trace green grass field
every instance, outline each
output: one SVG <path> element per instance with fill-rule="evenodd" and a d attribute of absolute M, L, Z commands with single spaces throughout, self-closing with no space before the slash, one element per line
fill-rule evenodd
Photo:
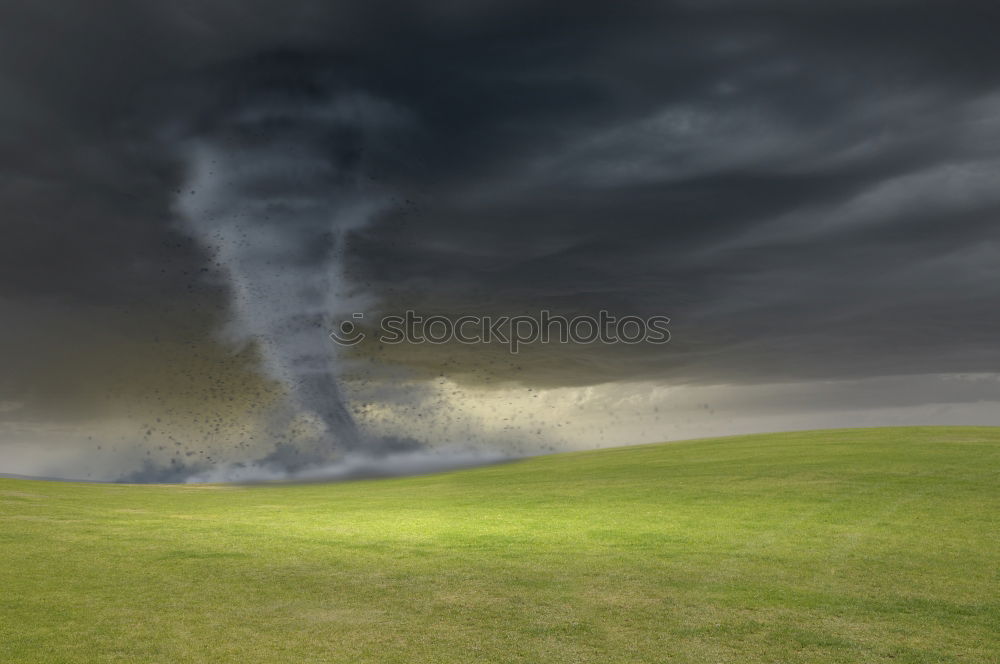
<path fill-rule="evenodd" d="M 736 437 L 557 455 L 503 465 L 426 477 L 288 486 L 141 486 L 0 480 L 0 662 L 282 662 L 533 662 L 846 662 L 1000 662 L 1000 429 L 967 427 L 846 430 Z"/>

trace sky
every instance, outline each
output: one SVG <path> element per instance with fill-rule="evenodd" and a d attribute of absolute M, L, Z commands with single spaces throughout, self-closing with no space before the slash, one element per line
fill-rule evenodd
<path fill-rule="evenodd" d="M 7 0 L 0 13 L 0 472 L 96 478 L 168 479 L 260 458 L 278 466 L 314 456 L 332 435 L 337 450 L 455 447 L 524 453 L 757 431 L 892 424 L 1000 424 L 1000 225 L 1000 43 L 994 37 L 1000 9 L 986 2 L 727 0 L 598 3 L 527 2 L 111 1 L 80 3 Z M 363 344 L 339 349 L 325 335 L 340 320 L 362 312 L 368 321 L 408 310 L 451 317 L 555 314 L 670 317 L 668 344 L 529 344 L 514 356 L 501 344 Z"/>

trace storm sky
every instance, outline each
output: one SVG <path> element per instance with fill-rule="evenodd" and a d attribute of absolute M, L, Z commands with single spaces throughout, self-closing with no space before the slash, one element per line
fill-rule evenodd
<path fill-rule="evenodd" d="M 337 238 L 345 288 L 364 311 L 510 315 L 537 312 L 670 316 L 672 340 L 664 345 L 533 345 L 514 357 L 494 346 L 365 345 L 344 357 L 344 389 L 360 422 L 382 420 L 394 435 L 591 440 L 609 444 L 756 429 L 896 423 L 994 423 L 1000 392 L 1000 225 L 1000 8 L 985 2 L 722 0 L 605 3 L 245 1 L 7 2 L 0 4 L 0 369 L 1 472 L 58 472 L 58 452 L 39 452 L 47 440 L 86 457 L 112 437 L 123 467 L 174 446 L 202 461 L 247 433 L 248 423 L 281 398 L 263 352 L 232 332 L 234 297 L 217 255 L 183 216 L 192 199 L 191 145 L 268 145 L 252 154 L 284 163 L 274 147 L 294 144 L 361 174 L 382 202 Z M 351 99 L 349 131 L 324 119 L 342 111 Z"/>

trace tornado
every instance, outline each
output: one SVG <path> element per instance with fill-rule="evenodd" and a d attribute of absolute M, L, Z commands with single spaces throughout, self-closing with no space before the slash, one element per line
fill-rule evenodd
<path fill-rule="evenodd" d="M 405 123 L 405 114 L 391 104 L 362 93 L 341 93 L 320 98 L 274 92 L 236 104 L 183 142 L 182 150 L 187 174 L 175 202 L 183 228 L 207 249 L 216 270 L 226 279 L 231 299 L 231 317 L 224 332 L 231 339 L 258 345 L 266 373 L 282 383 L 294 408 L 321 422 L 323 445 L 331 453 L 357 451 L 364 439 L 350 413 L 338 382 L 338 349 L 328 335 L 333 326 L 363 306 L 367 297 L 344 278 L 345 241 L 348 233 L 365 225 L 390 205 L 390 195 L 372 174 L 372 161 L 383 145 L 385 136 Z"/>

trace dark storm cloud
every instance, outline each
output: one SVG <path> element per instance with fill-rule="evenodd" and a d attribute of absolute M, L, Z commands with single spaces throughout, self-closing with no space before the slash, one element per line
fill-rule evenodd
<path fill-rule="evenodd" d="M 372 175 L 397 195 L 396 205 L 350 238 L 351 277 L 388 310 L 413 305 L 439 312 L 595 312 L 671 315 L 674 340 L 667 347 L 533 347 L 518 361 L 461 353 L 451 372 L 558 385 L 653 375 L 693 381 L 743 381 L 995 369 L 1000 266 L 996 219 L 1000 206 L 1000 48 L 994 36 L 998 10 L 985 3 L 877 2 L 479 3 L 211 2 L 5 3 L 0 11 L 0 201 L 3 207 L 0 282 L 7 326 L 18 327 L 18 306 L 42 301 L 87 315 L 83 305 L 137 308 L 156 328 L 160 307 L 226 308 L 210 258 L 176 231 L 173 208 L 184 175 L 176 142 L 220 126 L 234 110 L 277 95 L 307 103 L 347 90 L 368 93 L 413 115 L 413 129 L 391 154 L 380 155 Z M 431 369 L 445 360 L 443 351 L 422 346 L 384 354 L 384 358 Z"/>

